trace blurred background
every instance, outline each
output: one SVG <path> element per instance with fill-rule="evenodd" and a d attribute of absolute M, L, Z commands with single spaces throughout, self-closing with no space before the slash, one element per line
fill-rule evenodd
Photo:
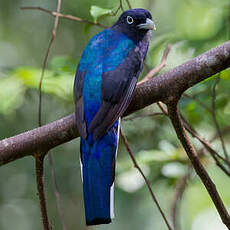
<path fill-rule="evenodd" d="M 19 10 L 24 6 L 38 6 L 55 11 L 57 2 L 53 0 L 10 0 L 0 2 L 0 140 L 37 127 L 38 114 L 38 84 L 41 73 L 41 68 L 51 34 L 54 18 L 49 14 L 36 10 Z M 122 126 L 138 162 L 149 180 L 156 195 L 170 222 L 171 214 L 181 183 L 185 188 L 181 201 L 178 201 L 177 229 L 190 230 L 223 230 L 227 229 L 221 222 L 216 210 L 200 180 L 191 169 L 188 174 L 189 162 L 167 117 L 163 116 L 148 116 L 154 112 L 161 112 L 155 104 L 129 116 L 138 118 L 122 120 Z M 148 68 L 152 68 L 160 62 L 164 49 L 169 42 L 172 46 L 164 72 L 209 49 L 230 39 L 229 0 L 129 0 L 133 8 L 146 8 L 151 12 L 156 23 L 157 29 L 152 38 L 146 62 Z M 66 19 L 60 18 L 57 35 L 51 51 L 43 83 L 43 92 L 42 116 L 43 124 L 56 120 L 74 111 L 72 91 L 75 70 L 83 49 L 93 35 L 102 29 Z M 88 229 L 165 230 L 166 226 L 155 205 L 140 174 L 134 168 L 121 140 L 120 142 L 116 172 L 115 197 L 115 211 L 116 217 L 110 225 L 92 227 Z M 31 156 L 8 164 L 0 168 L 0 230 L 37 230 L 42 229 L 35 179 L 34 162 Z M 79 138 L 52 150 L 64 214 L 64 219 L 68 230 L 85 229 L 83 199 L 79 160 Z M 213 77 L 191 88 L 179 103 L 183 115 L 201 136 L 209 140 L 216 136 L 216 128 L 210 111 L 213 99 L 213 88 L 217 78 Z M 70 14 L 109 26 L 115 22 L 121 11 L 115 16 L 105 15 L 117 10 L 120 0 L 63 0 L 61 10 L 65 14 Z M 218 75 L 220 80 L 216 86 L 215 109 L 217 121 L 224 135 L 226 149 L 230 153 L 230 129 L 229 125 L 230 105 L 229 99 L 230 77 L 230 70 L 226 70 Z M 215 164 L 206 152 L 201 159 L 215 183 L 226 205 L 230 206 L 229 179 Z M 46 172 L 45 177 L 47 200 L 50 220 L 54 229 L 62 229 L 57 210 L 48 160 L 45 164 Z M 220 142 L 217 137 L 212 143 L 213 148 L 220 154 L 224 154 Z M 198 150 L 202 148 L 201 144 L 193 138 L 194 144 Z M 123 8 L 128 9 L 126 1 L 123 1 Z M 187 183 L 183 184 L 183 178 L 187 178 Z M 143 72 L 142 76 L 147 73 L 147 67 Z"/>

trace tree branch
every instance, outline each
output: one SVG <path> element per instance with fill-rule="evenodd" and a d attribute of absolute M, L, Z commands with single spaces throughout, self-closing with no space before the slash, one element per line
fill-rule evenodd
<path fill-rule="evenodd" d="M 187 154 L 196 172 L 199 176 L 206 188 L 222 220 L 222 221 L 227 227 L 230 230 L 230 217 L 223 203 L 214 183 L 212 181 L 207 172 L 201 163 L 198 157 L 195 149 L 189 139 L 185 131 L 177 106 L 177 102 L 176 100 L 174 101 L 169 102 L 171 103 L 167 103 L 168 111 L 169 116 L 177 135 Z"/>
<path fill-rule="evenodd" d="M 226 159 L 223 157 L 212 148 L 210 143 L 200 136 L 191 126 L 185 119 L 180 112 L 180 116 L 183 122 L 183 124 L 186 130 L 195 138 L 200 141 L 200 142 L 204 147 L 211 155 L 212 157 L 215 161 L 217 166 L 228 176 L 230 176 L 230 172 L 224 167 L 219 160 L 220 159 L 229 166 L 230 166 L 230 163 L 228 159 Z M 164 115 L 168 116 L 168 111 L 163 107 L 162 102 L 157 102 L 158 106 L 161 110 Z M 201 149 L 198 153 L 204 152 L 203 151 L 203 149 Z"/>
<path fill-rule="evenodd" d="M 45 193 L 44 186 L 44 163 L 43 165 L 45 154 L 34 155 L 35 159 L 36 177 L 37 187 L 40 204 L 41 216 L 42 216 L 43 228 L 45 230 L 50 230 L 51 228 L 50 223 L 49 225 L 48 213 L 47 209 Z"/>
<path fill-rule="evenodd" d="M 204 107 L 202 108 L 206 110 L 210 113 L 212 113 L 210 108 L 205 104 L 197 98 L 196 97 L 196 96 L 191 95 L 184 93 L 183 96 L 189 98 L 193 100 L 202 107 Z"/>
<path fill-rule="evenodd" d="M 68 15 L 64 14 L 54 11 L 48 10 L 44 8 L 40 7 L 22 7 L 19 9 L 24 10 L 37 10 L 42 11 L 51 15 L 55 17 L 57 16 L 60 17 L 83 23 L 84 23 L 97 26 L 102 28 L 106 28 L 108 27 L 99 23 L 95 23 L 88 20 L 82 19 L 82 18 L 71 15 Z"/>
<path fill-rule="evenodd" d="M 52 31 L 51 36 L 45 56 L 43 62 L 41 74 L 38 92 L 39 90 L 38 117 L 38 127 L 42 126 L 42 85 L 48 60 L 49 55 L 53 44 L 56 37 L 57 30 L 59 22 L 59 16 L 61 8 L 61 0 L 57 0 L 57 6 L 55 18 Z M 54 192 L 56 199 L 58 213 L 61 221 L 62 227 L 63 230 L 66 230 L 66 228 L 62 211 L 60 196 L 60 195 L 57 188 L 56 177 L 53 162 L 53 157 L 51 153 L 48 153 L 48 156 L 50 165 L 51 175 L 53 182 L 53 186 Z M 47 219 L 48 222 L 48 212 L 46 207 L 47 206 L 43 207 L 41 205 L 45 204 L 45 202 L 40 202 L 40 206 L 41 211 L 42 215 L 43 216 L 47 215 L 46 219 Z M 39 190 L 38 189 L 39 197 L 44 197 L 45 199 L 45 194 L 39 194 L 42 192 L 44 193 L 44 188 Z M 46 228 L 45 223 L 43 220 L 43 225 L 44 230 Z M 40 174 L 40 177 L 44 177 L 42 176 L 44 175 Z M 44 187 L 44 183 L 40 185 Z M 36 168 L 36 174 L 38 171 Z M 37 173 L 37 178 L 39 177 Z M 36 166 L 38 165 L 37 163 Z M 39 181 L 38 179 L 36 180 Z"/>
<path fill-rule="evenodd" d="M 177 181 L 176 186 L 175 192 L 174 195 L 172 202 L 171 209 L 171 216 L 173 224 L 173 226 L 174 230 L 180 230 L 180 224 L 178 218 L 179 218 L 180 206 L 182 198 L 186 188 L 187 182 L 190 177 L 191 171 L 191 164 L 190 166 L 189 164 L 187 173 L 181 178 Z"/>
<path fill-rule="evenodd" d="M 127 6 L 128 4 L 129 9 L 132 9 L 132 7 L 129 1 L 130 0 L 126 0 Z"/>
<path fill-rule="evenodd" d="M 127 139 L 125 135 L 122 130 L 121 128 L 120 131 L 121 137 L 126 148 L 126 149 L 130 156 L 135 168 L 137 169 L 142 176 L 148 188 L 152 198 L 158 209 L 168 229 L 168 230 L 172 230 L 172 228 L 169 223 L 169 222 L 166 217 L 166 216 L 163 211 L 153 191 L 151 187 L 151 185 L 149 181 L 146 177 L 136 160 L 134 155 L 130 147 Z"/>
<path fill-rule="evenodd" d="M 51 152 L 49 152 L 48 155 L 50 167 L 51 175 L 53 183 L 53 188 L 56 200 L 58 214 L 60 218 L 62 229 L 63 230 L 67 230 L 67 229 L 64 219 L 64 215 L 61 201 L 61 197 L 58 189 L 57 180 L 55 171 L 54 164 L 53 156 Z"/>
<path fill-rule="evenodd" d="M 171 49 L 171 45 L 168 44 L 165 49 L 161 60 L 160 64 L 154 68 L 150 71 L 149 72 L 139 83 L 140 84 L 152 78 L 166 66 L 166 62 L 167 62 L 168 55 Z"/>
<path fill-rule="evenodd" d="M 215 103 L 216 99 L 216 89 L 217 85 L 220 80 L 220 78 L 218 77 L 215 82 L 213 86 L 212 93 L 212 107 L 211 112 L 214 124 L 218 135 L 220 139 L 224 155 L 227 160 L 229 159 L 227 151 L 225 145 L 223 137 L 221 133 L 221 130 L 216 117 L 216 107 Z"/>
<path fill-rule="evenodd" d="M 181 118 L 183 122 L 183 124 L 186 130 L 195 138 L 200 141 L 200 142 L 204 147 L 210 154 L 216 163 L 217 166 L 228 176 L 230 176 L 230 172 L 223 166 L 219 160 L 220 159 L 226 164 L 230 167 L 230 161 L 221 156 L 221 155 L 212 148 L 211 144 L 199 135 L 191 126 L 180 113 Z M 199 150 L 198 154 L 200 152 Z"/>
<path fill-rule="evenodd" d="M 177 96 L 179 97 L 184 91 L 205 79 L 229 67 L 230 65 L 230 40 L 220 46 L 212 49 L 181 65 L 169 71 L 138 85 L 135 91 L 133 99 L 126 112 L 125 116 L 158 101 L 169 101 Z M 0 141 L 0 165 L 2 165 L 15 160 L 29 155 L 47 151 L 59 145 L 69 141 L 79 136 L 74 118 L 74 114 L 73 114 L 36 129 Z"/>
<path fill-rule="evenodd" d="M 58 0 L 57 5 L 57 14 L 56 14 L 53 26 L 51 38 L 49 42 L 48 46 L 43 62 L 38 91 L 39 92 L 38 99 L 38 126 L 41 127 L 42 125 L 42 85 L 44 77 L 48 59 L 52 45 L 55 39 L 58 25 L 59 21 L 59 15 L 61 7 L 61 0 Z M 41 171 L 40 170 L 36 168 L 37 186 L 39 188 L 38 191 L 39 196 L 41 201 L 41 197 L 43 197 L 44 202 L 41 202 L 40 203 L 40 208 L 42 215 L 42 220 L 46 219 L 48 223 L 47 223 L 43 221 L 43 228 L 46 229 L 48 225 L 49 227 L 48 216 L 48 212 L 45 200 L 45 194 L 44 183 L 40 183 L 40 187 L 38 184 L 38 182 L 43 180 L 44 176 L 43 174 L 39 174 L 37 173 Z M 62 229 L 66 229 L 65 226 L 61 208 L 59 207 L 61 206 L 59 196 L 60 198 L 59 193 L 56 189 L 58 188 L 54 186 L 55 193 L 58 210 L 58 213 L 61 220 L 62 225 L 64 228 Z M 51 173 L 53 181 L 56 181 L 54 167 L 52 163 L 53 161 L 51 153 L 48 153 L 49 162 L 50 162 Z M 43 167 L 43 165 L 42 166 L 36 163 L 36 167 Z M 41 165 L 42 164 L 45 161 L 41 161 Z M 36 161 L 38 161 L 37 158 Z M 38 178 L 41 177 L 40 179 Z"/>

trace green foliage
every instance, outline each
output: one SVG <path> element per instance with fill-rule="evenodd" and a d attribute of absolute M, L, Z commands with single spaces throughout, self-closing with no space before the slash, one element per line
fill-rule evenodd
<path fill-rule="evenodd" d="M 24 98 L 26 89 L 38 89 L 39 84 L 41 75 L 41 69 L 37 69 L 29 67 L 20 67 L 11 72 L 8 77 L 4 77 L 0 82 L 0 95 L 1 99 L 0 106 L 0 113 L 6 114 L 6 115 L 14 111 L 22 105 Z M 59 73 L 55 71 L 50 70 L 46 71 L 45 78 L 42 85 L 42 89 L 43 93 L 50 94 L 58 98 L 67 102 L 72 102 L 72 92 L 73 82 L 73 78 L 74 74 L 66 73 Z"/>
<path fill-rule="evenodd" d="M 60 74 L 56 73 L 53 71 L 46 71 L 45 77 L 42 86 L 42 91 L 45 93 L 52 94 L 64 100 L 70 101 L 72 96 L 72 91 L 70 90 L 73 86 L 73 74 L 69 75 L 65 74 Z M 39 69 L 27 68 L 19 68 L 14 71 L 13 74 L 15 78 L 21 80 L 21 81 L 26 87 L 38 89 L 39 84 L 41 75 L 41 70 Z"/>
<path fill-rule="evenodd" d="M 25 91 L 25 87 L 23 85 L 19 80 L 12 76 L 8 77 L 5 77 L 0 80 L 0 99 L 1 97 L 0 104 L 0 113 L 7 115 L 13 112 L 22 105 Z"/>
<path fill-rule="evenodd" d="M 110 9 L 101 8 L 101 7 L 93 5 L 92 7 L 91 5 L 90 14 L 91 14 L 93 18 L 95 23 L 97 22 L 99 18 L 103 16 L 110 15 L 112 14 L 112 10 Z"/>
<path fill-rule="evenodd" d="M 181 10 L 178 10 L 178 14 L 176 14 L 177 20 L 178 20 L 177 24 L 179 31 L 181 31 L 187 40 L 205 40 L 211 38 L 217 34 L 220 29 L 222 25 L 223 12 L 220 7 L 216 7 L 216 4 L 211 4 L 207 2 L 203 1 L 189 1 L 189 4 L 185 2 L 181 5 Z M 180 19 L 183 18 L 183 20 Z"/>
<path fill-rule="evenodd" d="M 225 70 L 218 74 L 217 75 L 222 79 L 226 80 L 230 80 L 230 69 L 229 68 Z"/>

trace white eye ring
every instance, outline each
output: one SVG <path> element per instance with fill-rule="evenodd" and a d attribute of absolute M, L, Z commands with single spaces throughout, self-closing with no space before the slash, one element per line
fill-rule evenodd
<path fill-rule="evenodd" d="M 127 22 L 128 24 L 132 24 L 134 21 L 134 20 L 131 16 L 127 16 Z"/>

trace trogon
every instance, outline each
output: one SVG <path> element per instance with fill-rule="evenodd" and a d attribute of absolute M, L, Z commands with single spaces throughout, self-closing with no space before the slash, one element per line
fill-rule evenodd
<path fill-rule="evenodd" d="M 123 12 L 116 23 L 111 27 L 102 31 L 93 37 L 85 48 L 76 71 L 74 87 L 75 114 L 77 127 L 81 137 L 80 146 L 81 157 L 80 155 L 82 174 L 84 200 L 86 223 L 88 225 L 105 224 L 110 223 L 114 215 L 114 185 L 115 165 L 119 135 L 120 118 L 131 101 L 138 77 L 143 67 L 143 63 L 148 49 L 151 32 L 155 27 L 151 14 L 146 9 L 134 9 Z"/>

